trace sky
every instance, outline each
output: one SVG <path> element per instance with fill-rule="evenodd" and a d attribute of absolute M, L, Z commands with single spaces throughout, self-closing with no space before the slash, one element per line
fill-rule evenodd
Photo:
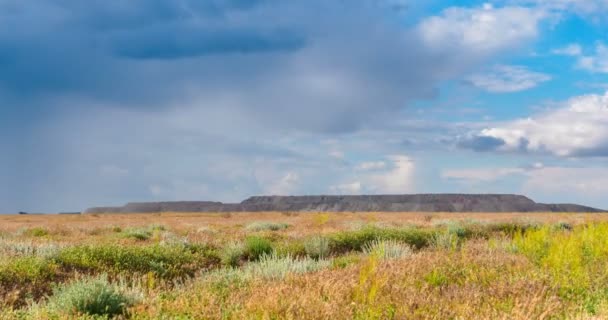
<path fill-rule="evenodd" d="M 513 193 L 526 195 L 539 202 L 572 202 L 608 209 L 608 32 L 608 0 L 501 0 L 497 1 L 381 0 L 205 0 L 44 0 L 38 1 L 0 0 L 0 213 L 78 211 L 92 206 L 119 205 L 132 201 L 189 200 L 239 201 L 254 195 L 449 193 Z"/>

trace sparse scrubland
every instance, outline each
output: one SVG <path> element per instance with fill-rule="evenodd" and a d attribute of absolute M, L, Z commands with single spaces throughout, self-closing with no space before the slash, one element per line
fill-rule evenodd
<path fill-rule="evenodd" d="M 77 216 L 0 216 L 0 319 L 419 319 L 608 319 L 608 217 L 601 214 L 540 214 L 358 213 L 284 213 L 154 214 L 96 214 Z"/>

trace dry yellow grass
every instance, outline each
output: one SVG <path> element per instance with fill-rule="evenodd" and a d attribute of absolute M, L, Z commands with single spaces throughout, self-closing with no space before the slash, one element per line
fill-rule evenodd
<path fill-rule="evenodd" d="M 261 221 L 285 222 L 295 227 L 285 232 L 295 231 L 299 233 L 307 233 L 332 232 L 346 229 L 354 224 L 361 223 L 381 223 L 387 226 L 396 226 L 413 225 L 426 227 L 431 226 L 438 221 L 446 220 L 459 221 L 475 220 L 481 222 L 494 223 L 520 221 L 532 221 L 542 223 L 566 222 L 575 224 L 598 221 L 608 221 L 608 215 L 597 213 L 463 213 L 429 213 L 407 212 L 346 212 L 342 213 L 290 212 L 281 213 L 275 212 L 198 213 L 176 213 L 169 212 L 157 214 L 94 214 L 72 215 L 0 215 L 0 231 L 13 232 L 23 228 L 44 227 L 57 233 L 66 232 L 77 234 L 81 231 L 85 233 L 96 228 L 104 228 L 109 226 L 132 227 L 141 227 L 153 224 L 165 225 L 173 230 L 182 232 L 195 231 L 200 228 L 209 227 L 219 229 L 237 229 L 249 223 Z M 328 218 L 319 219 L 320 215 Z"/>

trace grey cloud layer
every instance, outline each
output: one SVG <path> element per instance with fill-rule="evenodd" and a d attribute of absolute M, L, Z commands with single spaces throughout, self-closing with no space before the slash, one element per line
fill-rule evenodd
<path fill-rule="evenodd" d="M 470 71 L 484 61 L 533 39 L 542 17 L 528 8 L 490 8 L 452 9 L 409 29 L 399 20 L 405 12 L 400 1 L 244 1 L 96 1 L 52 0 L 41 2 L 0 0 L 0 101 L 4 105 L 3 116 L 14 121 L 6 135 L 0 136 L 1 147 L 18 159 L 16 164 L 2 167 L 2 178 L 16 185 L 9 192 L 11 210 L 23 207 L 71 210 L 88 205 L 160 198 L 210 198 L 237 200 L 245 195 L 284 188 L 309 193 L 327 192 L 329 186 L 356 185 L 352 171 L 357 164 L 346 165 L 329 156 L 312 141 L 392 126 L 401 117 L 408 117 L 406 106 L 414 100 L 434 97 L 438 83 Z M 370 161 L 382 161 L 404 153 L 405 137 L 386 134 L 366 139 L 370 150 L 381 149 Z M 385 180 L 381 174 L 356 180 L 401 188 L 411 184 Z M 507 38 L 497 39 L 495 29 L 507 26 L 510 31 Z M 494 17 L 477 29 L 473 17 Z M 386 173 L 401 168 L 404 176 L 411 176 L 406 166 L 386 167 Z M 491 47 L 470 39 L 493 39 Z"/>

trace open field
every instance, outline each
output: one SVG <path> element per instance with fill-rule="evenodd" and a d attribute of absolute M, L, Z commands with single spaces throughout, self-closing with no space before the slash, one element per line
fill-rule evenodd
<path fill-rule="evenodd" d="M 608 317 L 608 214 L 480 213 L 285 213 L 193 213 L 0 216 L 0 319 L 102 319 L 107 318 L 160 319 L 603 319 Z"/>

